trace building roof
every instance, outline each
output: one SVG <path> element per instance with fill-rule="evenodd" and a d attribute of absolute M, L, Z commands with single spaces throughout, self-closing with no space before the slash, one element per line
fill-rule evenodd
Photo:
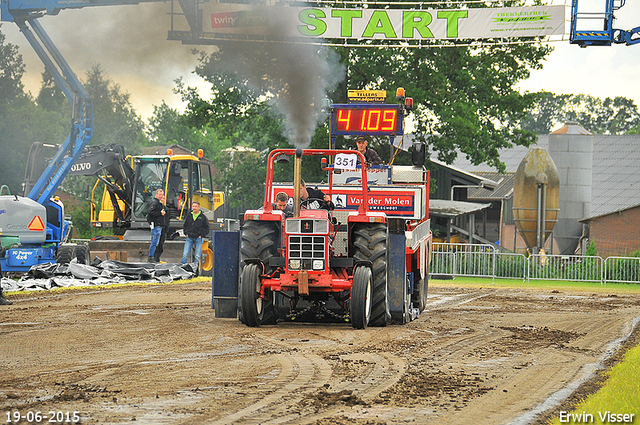
<path fill-rule="evenodd" d="M 479 173 L 472 173 L 464 169 L 458 168 L 453 165 L 448 165 L 436 159 L 430 159 L 431 162 L 439 166 L 447 169 L 452 175 L 456 175 L 459 179 L 467 184 L 481 185 L 489 190 L 495 189 L 498 186 L 497 179 L 486 178 Z"/>
<path fill-rule="evenodd" d="M 505 175 L 496 171 L 477 171 L 474 174 L 486 179 L 496 182 L 496 187 L 492 190 L 485 188 L 469 188 L 467 194 L 468 200 L 501 200 L 510 198 L 513 194 L 515 174 L 514 172 L 507 172 Z"/>
<path fill-rule="evenodd" d="M 593 139 L 592 187 L 591 216 L 598 216 L 626 209 L 636 205 L 640 199 L 640 135 L 602 135 L 594 134 Z M 505 164 L 507 172 L 515 172 L 529 148 L 515 145 L 513 148 L 499 150 L 500 158 Z M 452 166 L 477 174 L 481 172 L 496 171 L 486 164 L 474 165 L 460 154 Z M 540 135 L 537 144 L 531 145 L 547 149 L 549 144 L 549 135 Z"/>
<path fill-rule="evenodd" d="M 567 122 L 561 127 L 550 133 L 555 135 L 564 134 L 592 135 L 593 134 L 576 122 Z"/>
<path fill-rule="evenodd" d="M 468 214 L 488 208 L 492 205 L 490 204 L 484 204 L 469 202 L 444 200 L 436 199 L 431 199 L 429 202 L 429 214 L 432 216 L 450 218 L 454 218 L 459 216 Z"/>
<path fill-rule="evenodd" d="M 577 221 L 581 222 L 586 223 L 584 222 L 589 222 L 598 218 L 603 217 L 614 214 L 616 214 L 636 208 L 640 208 L 640 204 L 630 206 L 617 211 L 614 211 L 602 214 L 595 216 L 593 216 L 579 220 Z"/>

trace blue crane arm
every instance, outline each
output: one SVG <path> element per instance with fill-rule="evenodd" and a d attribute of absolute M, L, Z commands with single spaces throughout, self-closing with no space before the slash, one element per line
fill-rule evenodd
<path fill-rule="evenodd" d="M 87 7 L 125 5 L 133 5 L 145 2 L 159 2 L 167 0 L 0 0 L 0 21 L 14 22 L 19 19 L 24 19 L 29 16 L 33 17 L 35 15 L 41 16 L 45 14 L 50 15 L 57 15 L 62 9 L 77 9 Z M 196 0 L 178 0 L 182 6 L 194 4 L 189 8 L 195 7 Z"/>
<path fill-rule="evenodd" d="M 165 0 L 0 0 L 0 21 L 15 22 L 20 29 L 72 106 L 71 130 L 69 135 L 26 197 L 45 205 L 53 195 L 92 138 L 93 130 L 93 110 L 91 98 L 64 58 L 36 19 L 46 14 L 56 15 L 61 9 L 116 5 L 137 4 L 141 2 L 156 2 Z M 195 29 L 196 4 L 197 0 L 178 0 L 184 10 L 188 10 L 190 26 Z"/>
<path fill-rule="evenodd" d="M 51 0 L 1 0 L 0 5 L 1 21 L 13 22 L 17 19 L 22 19 L 27 16 L 35 13 L 53 15 L 57 15 L 62 9 L 74 9 L 86 7 L 99 6 L 138 4 L 140 0 L 71 0 L 67 1 Z"/>
<path fill-rule="evenodd" d="M 71 130 L 69 135 L 27 196 L 41 204 L 45 204 L 53 195 L 75 162 L 80 156 L 84 148 L 92 138 L 93 128 L 93 110 L 91 98 L 86 90 L 37 20 L 31 16 L 26 19 L 16 18 L 15 22 L 29 42 L 72 106 Z"/>

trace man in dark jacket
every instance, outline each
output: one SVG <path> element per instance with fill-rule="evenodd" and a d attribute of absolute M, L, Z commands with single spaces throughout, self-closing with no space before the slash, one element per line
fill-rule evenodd
<path fill-rule="evenodd" d="M 12 305 L 12 302 L 7 299 L 4 297 L 1 282 L 0 283 L 0 305 Z M 4 256 L 5 254 L 5 249 L 0 244 L 0 256 Z M 2 271 L 0 268 L 0 282 L 2 278 Z"/>
<path fill-rule="evenodd" d="M 311 209 L 325 209 L 330 211 L 335 209 L 335 206 L 331 200 L 331 197 L 320 190 L 315 188 L 307 187 L 305 181 L 301 179 L 301 203 L 304 208 Z"/>
<path fill-rule="evenodd" d="M 195 247 L 195 262 L 200 265 L 202 253 L 203 238 L 208 236 L 209 232 L 209 224 L 208 220 L 200 210 L 200 203 L 196 201 L 193 201 L 192 206 L 192 211 L 187 214 L 183 227 L 183 231 L 187 237 L 185 243 L 181 263 L 186 264 L 192 249 Z"/>
<path fill-rule="evenodd" d="M 356 142 L 357 146 L 357 150 L 364 155 L 368 166 L 375 165 L 379 165 L 383 163 L 382 159 L 379 156 L 377 152 L 373 149 L 368 147 L 368 140 L 363 137 L 359 137 Z"/>
<path fill-rule="evenodd" d="M 0 286 L 0 305 L 12 305 L 13 303 L 4 297 L 1 286 L 1 283 Z"/>
<path fill-rule="evenodd" d="M 164 203 L 164 192 L 161 188 L 156 191 L 155 198 L 151 201 L 148 212 L 147 220 L 150 225 L 152 238 L 148 256 L 148 262 L 160 262 L 160 257 L 163 251 L 164 235 L 166 235 L 166 228 L 169 217 L 169 213 Z"/>

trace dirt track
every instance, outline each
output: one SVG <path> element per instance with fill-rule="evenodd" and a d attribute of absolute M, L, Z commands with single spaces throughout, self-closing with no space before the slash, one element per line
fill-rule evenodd
<path fill-rule="evenodd" d="M 211 305 L 211 289 L 208 283 L 91 289 L 12 296 L 15 305 L 0 308 L 0 421 L 6 422 L 8 412 L 79 412 L 81 423 L 194 424 L 279 424 L 393 424 L 397 423 L 478 424 L 529 423 L 549 396 L 576 382 L 602 358 L 611 342 L 629 334 L 634 318 L 640 317 L 640 296 L 486 288 L 459 288 L 453 283 L 430 288 L 428 310 L 411 324 L 354 331 L 350 326 L 286 323 L 254 329 L 246 327 L 236 320 L 215 318 Z"/>

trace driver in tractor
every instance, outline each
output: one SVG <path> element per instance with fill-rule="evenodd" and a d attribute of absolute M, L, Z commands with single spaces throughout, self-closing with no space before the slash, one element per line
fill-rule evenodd
<path fill-rule="evenodd" d="M 334 210 L 335 206 L 331 200 L 330 196 L 325 194 L 320 190 L 312 188 L 307 188 L 304 180 L 301 180 L 301 190 L 300 195 L 301 199 L 301 203 L 304 208 L 311 209 L 324 209 L 330 211 Z"/>
<path fill-rule="evenodd" d="M 285 217 L 293 217 L 293 205 L 289 201 L 289 196 L 284 192 L 279 192 L 276 194 L 275 203 L 273 204 L 273 208 L 284 212 Z"/>

